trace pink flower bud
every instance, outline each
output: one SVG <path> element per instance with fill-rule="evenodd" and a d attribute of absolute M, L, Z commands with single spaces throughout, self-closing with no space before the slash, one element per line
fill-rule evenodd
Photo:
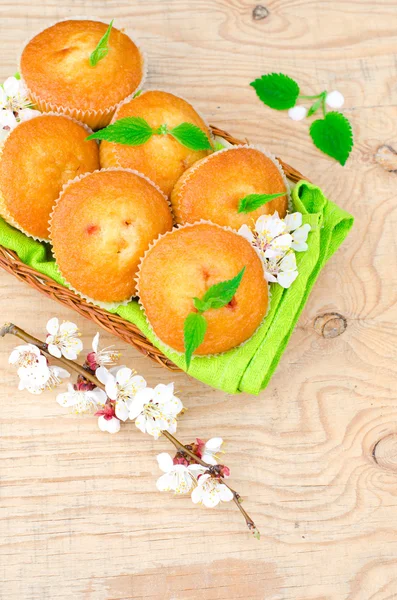
<path fill-rule="evenodd" d="M 82 375 L 79 375 L 77 381 L 78 382 L 74 385 L 74 389 L 78 391 L 91 391 L 91 390 L 95 389 L 96 385 L 83 377 Z"/>

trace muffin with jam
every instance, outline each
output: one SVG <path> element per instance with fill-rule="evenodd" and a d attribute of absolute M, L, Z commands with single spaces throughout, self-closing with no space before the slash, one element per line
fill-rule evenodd
<path fill-rule="evenodd" d="M 87 141 L 86 137 L 91 131 L 84 125 L 66 116 L 51 114 L 44 114 L 21 123 L 11 131 L 4 142 L 0 156 L 0 214 L 12 225 L 30 236 L 42 240 L 48 240 L 49 235 L 48 226 L 49 216 L 64 184 L 79 175 L 99 169 L 99 150 L 95 141 Z"/>
<path fill-rule="evenodd" d="M 165 195 L 145 177 L 128 170 L 110 169 L 95 172 L 72 181 L 64 188 L 53 210 L 50 226 L 50 237 L 59 270 L 66 283 L 83 296 L 100 304 L 119 304 L 129 300 L 136 292 L 136 276 L 139 262 L 152 241 L 159 235 L 171 230 L 173 222 L 169 206 Z"/>
<path fill-rule="evenodd" d="M 141 85 L 144 75 L 144 61 L 138 46 L 124 33 L 112 26 L 107 42 L 104 56 L 93 66 L 90 61 L 90 57 L 107 31 L 108 25 L 98 21 L 73 19 L 59 22 L 41 32 L 28 42 L 21 55 L 20 66 L 21 74 L 35 107 L 44 112 L 53 111 L 65 113 L 87 124 L 94 129 L 106 126 L 110 121 L 118 104 L 135 91 Z"/>
<path fill-rule="evenodd" d="M 234 278 L 244 269 L 244 273 L 237 291 L 228 304 L 219 308 L 211 308 L 205 312 L 207 327 L 204 340 L 194 353 L 198 356 L 225 352 L 243 343 L 253 335 L 267 313 L 268 303 L 268 287 L 265 280 L 261 260 L 251 245 L 246 239 L 234 232 L 210 223 L 198 223 L 175 229 L 170 233 L 160 237 L 146 253 L 140 265 L 138 280 L 138 294 L 147 319 L 155 334 L 163 343 L 180 352 L 184 352 L 184 323 L 189 314 L 195 311 L 194 299 L 203 297 L 207 290 L 215 284 Z"/>
<path fill-rule="evenodd" d="M 289 190 L 286 178 L 277 160 L 258 148 L 247 146 L 238 146 L 219 151 L 197 162 L 182 175 L 172 190 L 171 201 L 177 224 L 192 223 L 202 219 L 211 221 L 220 225 L 238 229 L 245 224 L 251 227 L 261 215 L 272 214 L 277 211 L 280 217 L 285 217 L 288 207 Z M 243 199 L 253 195 L 267 195 L 279 195 L 252 211 L 239 213 L 240 203 Z"/>
<path fill-rule="evenodd" d="M 193 150 L 188 148 L 169 135 L 154 135 L 145 143 L 137 146 L 133 146 L 105 141 L 101 141 L 100 152 L 100 160 L 103 167 L 116 166 L 135 169 L 145 174 L 162 189 L 165 194 L 169 195 L 176 182 L 186 169 L 199 160 L 207 156 L 212 150 Z M 136 97 L 121 104 L 117 110 L 112 122 L 128 117 L 139 117 L 145 119 L 152 128 L 157 129 L 164 125 L 170 128 L 175 127 L 185 122 L 190 123 L 201 129 L 210 141 L 210 133 L 205 123 L 190 104 L 176 95 L 162 91 L 148 90 Z"/>

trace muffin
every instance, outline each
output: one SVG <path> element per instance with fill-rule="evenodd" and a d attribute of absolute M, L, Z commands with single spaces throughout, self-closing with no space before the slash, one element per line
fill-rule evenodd
<path fill-rule="evenodd" d="M 201 151 L 190 150 L 181 144 L 170 135 L 153 135 L 149 141 L 139 146 L 131 146 L 103 141 L 100 148 L 100 160 L 103 167 L 116 166 L 135 169 L 145 174 L 160 187 L 165 194 L 169 195 L 175 183 L 185 170 L 198 160 L 207 156 L 211 151 L 207 150 Z M 112 122 L 125 117 L 143 117 L 151 127 L 157 128 L 164 124 L 171 128 L 185 122 L 191 123 L 202 129 L 210 140 L 209 131 L 204 122 L 191 105 L 181 98 L 167 92 L 150 90 L 143 93 L 137 97 L 122 103 L 117 110 Z"/>
<path fill-rule="evenodd" d="M 244 224 L 252 226 L 259 216 L 277 211 L 281 217 L 285 217 L 288 207 L 288 185 L 279 163 L 257 148 L 246 146 L 235 146 L 237 147 L 219 151 L 197 162 L 184 173 L 175 185 L 171 195 L 171 201 L 177 224 L 192 223 L 202 219 L 209 220 L 220 225 L 238 229 Z M 250 194 L 271 194 L 285 192 L 285 195 L 270 201 L 254 211 L 247 213 L 238 213 L 239 200 Z"/>
<path fill-rule="evenodd" d="M 64 184 L 78 175 L 99 169 L 99 150 L 95 141 L 85 141 L 89 131 L 87 127 L 66 116 L 46 114 L 21 123 L 9 134 L 4 143 L 0 158 L 0 214 L 11 224 L 31 236 L 45 241 L 49 238 L 48 226 L 49 216 Z"/>
<path fill-rule="evenodd" d="M 172 229 L 172 215 L 166 198 L 157 187 L 140 174 L 122 169 L 111 169 L 96 172 L 76 179 L 68 184 L 61 193 L 51 217 L 50 234 L 54 254 L 60 272 L 66 282 L 84 297 L 105 304 L 121 303 L 131 298 L 135 293 L 135 279 L 139 262 L 152 241 L 159 235 Z"/>
<path fill-rule="evenodd" d="M 90 65 L 90 56 L 107 29 L 107 24 L 98 21 L 73 19 L 59 22 L 44 30 L 27 43 L 22 53 L 20 64 L 20 71 L 32 101 L 39 110 L 46 112 L 51 111 L 62 112 L 84 122 L 94 129 L 108 125 L 118 104 L 137 89 L 143 80 L 144 72 L 143 58 L 137 46 L 126 34 L 112 26 L 108 43 L 108 54 L 97 63 L 94 67 Z"/>
<path fill-rule="evenodd" d="M 204 314 L 208 324 L 204 340 L 194 354 L 204 355 L 224 352 L 242 343 L 252 336 L 266 314 L 268 305 L 268 289 L 260 259 L 248 241 L 236 233 L 210 223 L 198 223 L 177 229 L 158 239 L 145 255 L 140 266 L 138 286 L 140 301 L 149 323 L 160 340 L 177 351 L 184 352 L 184 322 L 189 313 L 194 311 L 193 297 L 201 298 L 211 285 L 233 278 L 245 267 L 245 272 L 235 295 L 229 304 L 221 308 L 208 310 Z"/>

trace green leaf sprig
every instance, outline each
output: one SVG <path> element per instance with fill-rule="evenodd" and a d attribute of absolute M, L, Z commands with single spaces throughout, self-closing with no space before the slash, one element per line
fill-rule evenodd
<path fill-rule="evenodd" d="M 144 144 L 154 135 L 170 135 L 184 146 L 192 150 L 203 150 L 212 149 L 210 141 L 204 132 L 198 127 L 191 123 L 184 122 L 175 127 L 171 128 L 164 124 L 157 128 L 152 128 L 146 120 L 140 117 L 123 117 L 107 127 L 94 133 L 87 137 L 88 140 L 93 139 L 98 139 L 116 143 L 135 146 Z"/>
<path fill-rule="evenodd" d="M 95 67 L 98 63 L 101 60 L 108 54 L 109 50 L 108 43 L 114 20 L 112 19 L 105 33 L 99 41 L 94 51 L 90 55 L 89 59 L 91 67 Z"/>
<path fill-rule="evenodd" d="M 290 77 L 281 73 L 269 73 L 250 83 L 263 103 L 277 110 L 286 110 L 295 107 L 298 99 L 315 100 L 304 116 L 312 117 L 321 107 L 324 119 L 318 119 L 311 124 L 309 131 L 314 145 L 321 151 L 335 159 L 344 167 L 353 147 L 353 137 L 351 124 L 343 114 L 337 111 L 327 112 L 327 100 L 328 92 L 324 91 L 319 94 L 310 96 L 302 95 L 298 84 Z"/>
<path fill-rule="evenodd" d="M 280 192 L 282 193 L 266 194 L 250 194 L 239 200 L 238 213 L 248 213 L 256 210 L 265 204 L 279 197 L 285 196 L 288 192 Z"/>
<path fill-rule="evenodd" d="M 189 369 L 193 353 L 201 344 L 204 340 L 207 327 L 207 322 L 203 313 L 208 310 L 220 308 L 230 303 L 234 296 L 240 284 L 246 268 L 244 267 L 234 278 L 215 284 L 208 289 L 202 298 L 193 297 L 194 306 L 197 312 L 191 312 L 184 321 L 184 340 L 186 367 Z"/>

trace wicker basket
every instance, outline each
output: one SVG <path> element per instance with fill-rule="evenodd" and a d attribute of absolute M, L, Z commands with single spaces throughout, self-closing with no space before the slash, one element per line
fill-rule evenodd
<path fill-rule="evenodd" d="M 65 306 L 73 309 L 83 316 L 91 320 L 104 329 L 119 337 L 162 366 L 172 371 L 179 371 L 180 369 L 149 341 L 135 325 L 114 314 L 88 303 L 70 290 L 64 287 L 45 275 L 39 273 L 29 266 L 23 263 L 14 252 L 4 248 L 0 244 L 0 266 L 20 280 L 26 283 L 40 292 Z M 221 137 L 233 145 L 247 143 L 237 139 L 215 126 L 211 126 L 214 135 Z M 279 159 L 287 177 L 291 181 L 296 182 L 304 178 L 299 172 Z"/>

